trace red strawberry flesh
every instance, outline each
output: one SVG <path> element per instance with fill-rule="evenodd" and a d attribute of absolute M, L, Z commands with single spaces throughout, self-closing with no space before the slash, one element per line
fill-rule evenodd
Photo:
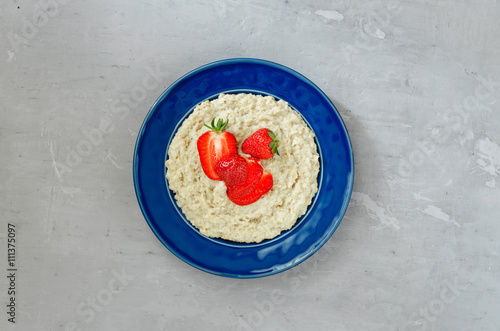
<path fill-rule="evenodd" d="M 226 185 L 240 185 L 244 184 L 247 178 L 248 172 L 248 168 L 246 159 L 239 155 L 234 155 L 227 157 L 223 158 L 216 163 L 215 167 L 215 171 L 220 178 L 224 181 Z"/>
<path fill-rule="evenodd" d="M 231 197 L 238 198 L 245 196 L 252 192 L 255 188 L 255 187 L 262 176 L 263 172 L 263 168 L 260 164 L 260 160 L 255 158 L 251 157 L 250 158 L 246 158 L 248 170 L 248 174 L 245 182 L 241 185 L 227 185 L 227 194 L 231 199 Z"/>
<path fill-rule="evenodd" d="M 229 199 L 236 204 L 241 206 L 248 205 L 257 201 L 265 194 L 270 191 L 273 185 L 273 178 L 270 173 L 264 172 L 262 176 L 256 185 L 253 191 L 246 195 L 242 197 L 236 197 L 228 195 Z"/>
<path fill-rule="evenodd" d="M 237 144 L 234 135 L 228 132 L 221 132 L 226 128 L 228 121 L 225 122 L 220 119 L 216 124 L 214 119 L 212 122 L 212 126 L 207 126 L 212 130 L 206 132 L 198 138 L 197 145 L 201 164 L 204 172 L 210 179 L 217 180 L 222 180 L 219 175 L 215 171 L 215 166 L 217 162 L 224 158 L 238 154 L 237 153 Z"/>

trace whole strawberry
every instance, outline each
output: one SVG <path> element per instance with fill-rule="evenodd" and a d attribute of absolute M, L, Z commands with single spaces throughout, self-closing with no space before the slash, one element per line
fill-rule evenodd
<path fill-rule="evenodd" d="M 263 128 L 256 131 L 243 142 L 242 147 L 242 151 L 246 154 L 262 159 L 268 159 L 274 156 L 274 154 L 280 155 L 278 149 L 279 142 L 278 140 L 272 131 L 266 128 Z"/>

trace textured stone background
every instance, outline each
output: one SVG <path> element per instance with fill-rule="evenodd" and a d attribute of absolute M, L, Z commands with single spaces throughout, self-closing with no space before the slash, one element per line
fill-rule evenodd
<path fill-rule="evenodd" d="M 7 222 L 17 225 L 17 324 L 7 323 L 6 307 L 1 309 L 1 330 L 492 330 L 500 330 L 499 240 L 500 230 L 500 116 L 499 109 L 500 87 L 500 5 L 497 0 L 469 1 L 179 1 L 134 1 L 8 0 L 0 6 L 0 266 L 2 308 L 7 302 L 6 256 Z M 166 87 L 183 74 L 207 62 L 230 57 L 258 57 L 278 62 L 301 72 L 315 82 L 337 106 L 350 132 L 356 159 L 356 181 L 350 207 L 339 229 L 319 252 L 303 264 L 284 273 L 257 280 L 228 279 L 206 274 L 183 263 L 161 245 L 145 222 L 137 204 L 132 182 L 132 160 L 136 134 L 150 106 Z M 105 130 L 101 139 L 95 132 Z"/>

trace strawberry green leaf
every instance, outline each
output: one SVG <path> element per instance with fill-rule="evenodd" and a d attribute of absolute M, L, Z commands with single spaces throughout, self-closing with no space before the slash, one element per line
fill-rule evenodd
<path fill-rule="evenodd" d="M 214 117 L 211 122 L 211 125 L 204 124 L 205 126 L 216 133 L 220 133 L 225 129 L 228 124 L 229 120 L 224 121 L 223 119 L 219 119 L 216 124 L 215 121 L 216 118 Z"/>
<path fill-rule="evenodd" d="M 279 156 L 280 155 L 278 149 L 279 144 L 279 140 L 278 140 L 273 132 L 269 130 L 268 133 L 269 137 L 273 140 L 269 143 L 269 147 L 271 148 L 271 152 L 273 155 L 276 154 Z"/>

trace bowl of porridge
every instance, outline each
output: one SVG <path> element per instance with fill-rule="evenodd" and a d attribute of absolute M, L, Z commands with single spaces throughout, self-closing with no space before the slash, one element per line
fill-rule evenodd
<path fill-rule="evenodd" d="M 139 205 L 148 224 L 160 241 L 174 254 L 187 263 L 199 269 L 216 275 L 239 278 L 251 278 L 267 276 L 286 270 L 302 262 L 316 252 L 331 236 L 339 225 L 349 203 L 354 178 L 354 162 L 348 133 L 336 108 L 322 91 L 304 76 L 282 65 L 258 59 L 229 59 L 208 64 L 190 72 L 171 85 L 154 104 L 146 117 L 138 135 L 134 157 L 134 184 Z M 231 189 L 226 181 L 210 179 L 206 173 L 197 142 L 200 137 L 210 131 L 210 122 L 214 119 L 226 120 L 224 130 L 232 135 L 236 144 L 235 153 L 244 157 L 257 160 L 264 172 L 272 175 L 272 187 L 252 203 L 241 205 L 229 197 Z M 253 133 L 265 127 L 273 132 L 279 142 L 278 153 L 269 158 L 260 160 L 243 152 L 242 145 Z"/>

